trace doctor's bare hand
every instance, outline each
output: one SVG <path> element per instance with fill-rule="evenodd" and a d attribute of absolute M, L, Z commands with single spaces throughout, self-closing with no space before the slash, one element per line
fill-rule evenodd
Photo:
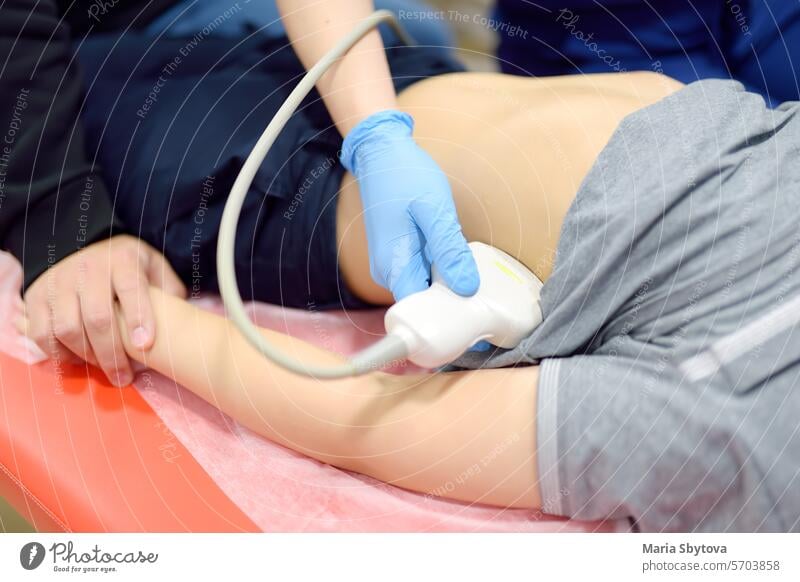
<path fill-rule="evenodd" d="M 64 361 L 78 363 L 83 360 L 100 367 L 113 385 L 124 386 L 131 382 L 133 373 L 116 325 L 114 303 L 119 302 L 132 342 L 142 349 L 149 349 L 154 343 L 155 325 L 148 285 L 156 286 L 173 295 L 186 297 L 186 289 L 162 254 L 146 243 L 131 235 L 118 235 L 108 239 L 94 243 L 56 263 L 41 275 L 29 286 L 24 295 L 25 311 L 23 330 L 48 356 Z"/>

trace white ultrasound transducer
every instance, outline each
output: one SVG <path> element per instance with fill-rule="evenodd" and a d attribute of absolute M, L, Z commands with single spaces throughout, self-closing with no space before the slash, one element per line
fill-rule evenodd
<path fill-rule="evenodd" d="M 387 334 L 401 338 L 406 345 L 409 361 L 426 368 L 434 368 L 451 362 L 482 339 L 500 348 L 514 348 L 542 322 L 542 314 L 539 302 L 542 282 L 522 264 L 501 250 L 480 242 L 473 242 L 469 244 L 477 264 L 481 283 L 476 294 L 468 297 L 460 296 L 449 289 L 439 276 L 435 268 L 432 272 L 432 284 L 427 290 L 410 295 L 394 305 L 386 312 L 384 321 Z"/>

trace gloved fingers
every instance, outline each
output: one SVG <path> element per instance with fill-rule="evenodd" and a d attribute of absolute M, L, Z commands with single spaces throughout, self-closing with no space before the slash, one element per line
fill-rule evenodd
<path fill-rule="evenodd" d="M 484 340 L 480 340 L 470 347 L 467 351 L 472 352 L 485 352 L 493 348 L 492 344 Z"/>
<path fill-rule="evenodd" d="M 430 265 L 421 252 L 418 252 L 407 264 L 392 283 L 391 290 L 397 302 L 414 293 L 426 290 L 430 284 Z"/>
<path fill-rule="evenodd" d="M 418 228 L 410 221 L 406 219 L 402 210 L 387 202 L 389 210 L 378 210 L 379 204 L 370 212 L 365 212 L 365 217 L 370 264 L 370 273 L 374 281 L 383 287 L 391 291 L 412 258 L 419 254 L 424 242 Z M 392 217 L 392 222 L 388 223 L 381 218 Z M 397 216 L 402 217 L 398 221 Z"/>
<path fill-rule="evenodd" d="M 409 205 L 409 211 L 426 239 L 426 250 L 433 264 L 449 288 L 459 295 L 468 296 L 477 292 L 480 282 L 478 271 L 473 255 L 463 235 L 449 192 L 446 200 L 438 199 L 430 200 L 425 197 L 414 198 Z"/>

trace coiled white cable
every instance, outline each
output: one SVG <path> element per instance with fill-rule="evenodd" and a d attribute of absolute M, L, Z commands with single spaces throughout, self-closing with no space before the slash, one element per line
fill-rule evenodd
<path fill-rule="evenodd" d="M 409 354 L 406 344 L 400 337 L 388 335 L 340 366 L 320 366 L 304 364 L 287 355 L 267 341 L 248 317 L 239 291 L 234 262 L 235 235 L 242 207 L 255 175 L 277 137 L 299 105 L 329 68 L 372 29 L 385 22 L 389 24 L 406 45 L 414 44 L 413 39 L 404 31 L 390 11 L 378 10 L 359 23 L 313 66 L 307 72 L 276 113 L 257 142 L 243 165 L 227 199 L 221 220 L 217 251 L 217 267 L 220 292 L 228 316 L 248 341 L 267 358 L 284 368 L 298 374 L 323 379 L 343 378 L 363 374 L 382 367 L 391 362 L 405 358 Z"/>

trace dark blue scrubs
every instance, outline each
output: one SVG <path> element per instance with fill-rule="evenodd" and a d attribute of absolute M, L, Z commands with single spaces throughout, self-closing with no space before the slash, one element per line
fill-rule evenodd
<path fill-rule="evenodd" d="M 493 27 L 497 29 L 500 41 L 498 52 L 502 70 L 507 73 L 534 76 L 642 70 L 655 70 L 687 83 L 704 78 L 733 78 L 742 82 L 749 90 L 761 93 L 773 104 L 800 98 L 798 71 L 800 67 L 800 2 L 796 0 L 539 0 L 532 2 L 517 0 L 498 0 Z"/>

